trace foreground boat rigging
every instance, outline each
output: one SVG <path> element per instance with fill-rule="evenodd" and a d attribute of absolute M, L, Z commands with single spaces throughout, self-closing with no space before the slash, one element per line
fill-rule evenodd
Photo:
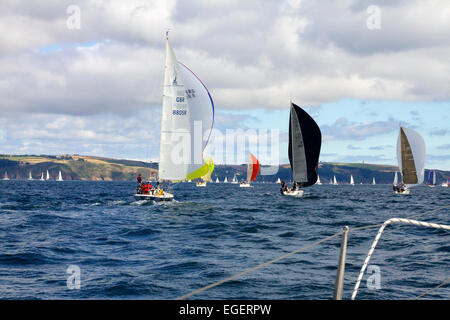
<path fill-rule="evenodd" d="M 350 228 L 346 226 L 341 231 L 283 255 L 279 257 L 243 271 L 219 281 L 208 285 L 176 298 L 176 300 L 183 300 L 221 285 L 263 268 L 267 267 L 282 260 L 289 258 L 295 255 L 306 251 L 338 237 L 342 235 L 342 240 L 340 253 L 339 257 L 333 298 L 336 300 L 342 300 L 343 296 L 342 294 L 343 290 L 346 260 L 348 236 L 350 232 L 379 228 L 379 230 L 371 247 L 362 267 L 351 296 L 352 301 L 356 298 L 361 281 L 368 264 L 380 239 L 383 232 L 388 225 L 399 224 L 405 224 L 418 227 L 431 228 L 450 232 L 450 226 L 446 225 L 414 220 L 420 216 L 430 215 L 450 208 L 450 204 L 435 210 L 410 216 L 407 218 L 392 218 L 381 224 Z M 450 279 L 446 279 L 443 283 L 413 298 L 418 299 L 447 284 L 450 283 Z"/>

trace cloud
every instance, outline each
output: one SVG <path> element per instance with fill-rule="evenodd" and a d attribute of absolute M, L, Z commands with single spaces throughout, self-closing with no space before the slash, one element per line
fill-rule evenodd
<path fill-rule="evenodd" d="M 360 141 L 375 136 L 387 134 L 398 130 L 400 123 L 392 119 L 386 121 L 364 122 L 365 123 L 352 122 L 345 118 L 340 118 L 331 125 L 323 125 L 321 128 L 325 141 L 338 140 L 353 140 Z"/>

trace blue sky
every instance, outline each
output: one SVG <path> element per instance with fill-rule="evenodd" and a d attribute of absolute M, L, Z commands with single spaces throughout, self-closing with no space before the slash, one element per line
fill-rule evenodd
<path fill-rule="evenodd" d="M 217 1 L 138 0 L 122 1 L 77 0 L 75 5 L 79 10 L 79 28 L 68 27 L 75 11 L 67 9 L 75 3 L 68 0 L 40 2 L 19 0 L 0 3 L 0 26 L 4 31 L 0 39 L 0 154 L 59 154 L 72 153 L 131 159 L 158 160 L 162 86 L 165 51 L 165 31 L 170 28 L 170 39 L 178 60 L 194 71 L 209 88 L 216 105 L 216 128 L 223 130 L 230 128 L 279 129 L 281 134 L 280 160 L 286 163 L 286 134 L 290 99 L 307 110 L 317 121 L 324 135 L 321 161 L 362 162 L 396 164 L 395 147 L 399 124 L 414 128 L 423 135 L 427 145 L 427 167 L 450 170 L 450 131 L 448 127 L 450 112 L 450 22 L 448 0 L 379 1 L 380 28 L 369 28 L 367 7 L 373 4 L 363 0 Z"/>
<path fill-rule="evenodd" d="M 344 99 L 334 103 L 329 103 L 316 107 L 305 107 L 322 129 L 323 137 L 323 143 L 321 160 L 328 162 L 361 162 L 383 164 L 397 164 L 396 155 L 396 144 L 400 125 L 415 129 L 424 137 L 427 147 L 427 168 L 450 169 L 450 164 L 448 159 L 450 132 L 447 128 L 450 117 L 450 102 L 429 102 L 411 103 L 391 101 L 364 101 Z M 243 123 L 250 128 L 256 129 L 261 128 L 278 129 L 282 132 L 287 132 L 289 115 L 289 107 L 284 110 L 244 110 L 239 112 L 225 111 L 225 113 L 237 115 L 250 119 Z M 287 146 L 285 142 L 281 147 L 281 160 L 287 162 Z M 343 127 L 346 129 L 353 128 L 344 132 Z"/>

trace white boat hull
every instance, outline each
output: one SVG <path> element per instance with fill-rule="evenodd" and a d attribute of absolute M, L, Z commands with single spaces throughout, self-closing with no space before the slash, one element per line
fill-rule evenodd
<path fill-rule="evenodd" d="M 238 185 L 240 186 L 238 187 L 244 188 L 248 188 L 253 187 L 248 183 L 242 183 Z"/>
<path fill-rule="evenodd" d="M 135 194 L 134 196 L 137 201 L 147 200 L 148 201 L 172 201 L 174 198 L 173 194 L 166 192 L 164 192 L 163 195 L 147 194 Z"/>
<path fill-rule="evenodd" d="M 207 183 L 206 182 L 204 183 L 196 183 L 196 186 L 199 187 L 206 187 Z"/>
<path fill-rule="evenodd" d="M 283 191 L 283 195 L 287 196 L 296 197 L 303 197 L 304 193 L 304 190 L 297 190 L 293 191 Z"/>

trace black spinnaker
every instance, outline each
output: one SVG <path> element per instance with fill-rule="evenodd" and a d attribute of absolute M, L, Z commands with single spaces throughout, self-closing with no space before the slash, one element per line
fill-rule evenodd
<path fill-rule="evenodd" d="M 322 135 L 319 127 L 312 117 L 301 108 L 293 103 L 291 103 L 289 133 L 289 141 L 288 154 L 290 163 L 293 173 L 293 178 L 300 186 L 305 187 L 312 186 L 317 182 L 318 176 L 318 168 L 322 139 Z"/>

